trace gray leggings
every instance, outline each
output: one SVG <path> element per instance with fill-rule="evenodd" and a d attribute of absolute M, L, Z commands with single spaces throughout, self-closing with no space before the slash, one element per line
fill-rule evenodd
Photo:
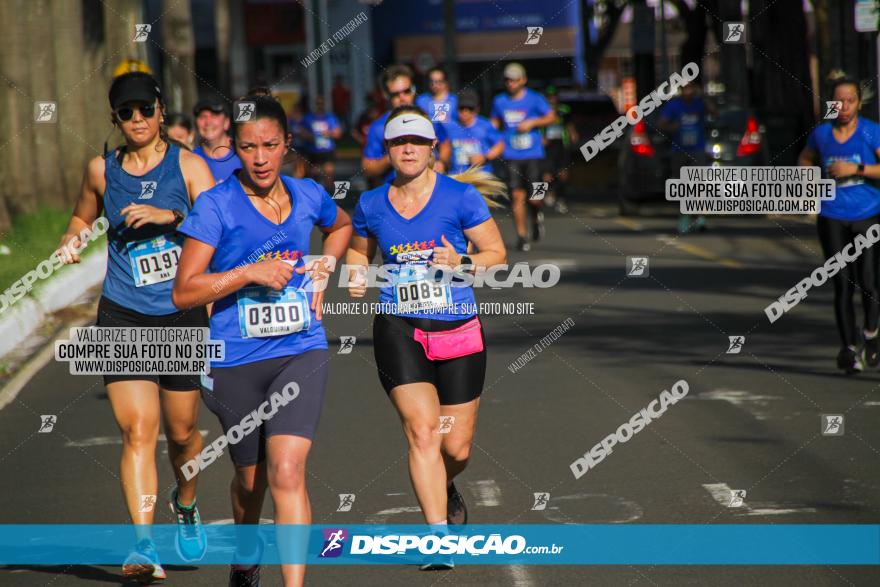
<path fill-rule="evenodd" d="M 271 415 L 249 434 L 230 434 L 229 452 L 236 466 L 250 466 L 265 460 L 265 439 L 274 435 L 293 435 L 313 439 L 319 420 L 328 376 L 329 354 L 326 349 L 315 349 L 299 355 L 268 359 L 243 365 L 212 369 L 213 390 L 202 387 L 202 397 L 206 405 L 218 418 L 225 434 L 238 424 L 242 430 L 248 427 L 241 420 L 255 411 Z M 275 409 L 272 408 L 272 397 L 275 392 Z M 286 405 L 280 405 L 280 398 L 285 398 Z M 298 385 L 298 393 L 291 391 L 297 388 L 290 383 Z"/>

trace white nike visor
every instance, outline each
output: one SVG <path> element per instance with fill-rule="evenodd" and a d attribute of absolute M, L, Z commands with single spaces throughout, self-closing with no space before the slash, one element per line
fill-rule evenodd
<path fill-rule="evenodd" d="M 432 122 L 423 116 L 410 113 L 405 113 L 395 117 L 386 124 L 384 131 L 384 140 L 390 140 L 405 136 L 416 136 L 433 140 L 437 139 Z"/>

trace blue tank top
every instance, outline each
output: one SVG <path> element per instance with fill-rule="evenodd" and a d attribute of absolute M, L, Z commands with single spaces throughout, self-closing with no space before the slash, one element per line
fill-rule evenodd
<path fill-rule="evenodd" d="M 103 295 L 115 303 L 140 313 L 150 315 L 167 315 L 178 311 L 172 302 L 171 291 L 179 260 L 183 237 L 177 234 L 174 224 L 163 225 L 147 224 L 137 229 L 127 227 L 119 211 L 132 203 L 149 205 L 161 209 L 177 209 L 186 214 L 192 206 L 180 167 L 180 147 L 170 143 L 167 151 L 160 164 L 142 176 L 134 176 L 123 170 L 114 151 L 105 155 L 105 174 L 104 213 L 109 222 L 107 271 L 103 286 Z"/>

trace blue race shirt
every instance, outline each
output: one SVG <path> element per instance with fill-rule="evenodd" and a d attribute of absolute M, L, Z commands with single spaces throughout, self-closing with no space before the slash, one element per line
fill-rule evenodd
<path fill-rule="evenodd" d="M 859 117 L 856 130 L 844 143 L 839 143 L 832 134 L 833 125 L 829 122 L 823 123 L 813 130 L 807 141 L 807 146 L 818 153 L 823 171 L 823 177 L 828 178 L 828 169 L 833 162 L 840 161 L 869 165 L 878 163 L 876 152 L 880 145 L 880 126 L 872 121 Z M 880 190 L 864 177 L 855 176 L 838 179 L 836 186 L 836 196 L 834 200 L 822 201 L 820 215 L 834 219 L 852 221 L 865 219 L 880 213 Z"/>
<path fill-rule="evenodd" d="M 503 137 L 486 117 L 478 116 L 470 127 L 465 127 L 460 123 L 451 123 L 447 125 L 447 132 L 452 145 L 452 161 L 450 174 L 461 173 L 470 167 L 470 156 L 477 154 L 485 156 Z"/>
<path fill-rule="evenodd" d="M 427 262 L 433 258 L 433 248 L 443 246 L 441 235 L 445 237 L 461 255 L 466 251 L 468 242 L 463 230 L 474 227 L 491 218 L 487 204 L 476 188 L 438 173 L 434 190 L 424 208 L 412 219 L 404 219 L 393 207 L 388 197 L 390 185 L 386 183 L 361 195 L 353 217 L 353 229 L 361 236 L 376 239 L 384 264 L 393 266 L 398 274 L 390 279 L 393 284 L 380 289 L 380 304 L 397 304 L 396 316 L 421 317 L 446 321 L 463 319 L 477 314 L 470 308 L 463 308 L 462 304 L 473 305 L 475 301 L 472 287 L 453 287 L 422 279 Z"/>
<path fill-rule="evenodd" d="M 500 120 L 505 139 L 505 147 L 504 158 L 510 160 L 539 159 L 544 157 L 544 150 L 540 130 L 536 128 L 526 133 L 517 132 L 517 127 L 522 121 L 542 117 L 552 110 L 546 99 L 540 94 L 530 89 L 526 88 L 523 96 L 517 100 L 512 99 L 510 95 L 506 93 L 499 94 L 494 98 L 491 116 Z"/>
<path fill-rule="evenodd" d="M 312 153 L 321 153 L 332 152 L 335 148 L 335 142 L 329 135 L 329 133 L 340 127 L 337 118 L 332 114 L 327 113 L 320 115 L 309 113 L 304 116 L 300 124 L 310 132 L 313 136 L 311 140 L 307 142 L 306 149 Z"/>
<path fill-rule="evenodd" d="M 661 109 L 661 117 L 667 120 L 680 123 L 679 127 L 672 137 L 674 151 L 679 152 L 689 152 L 702 151 L 705 147 L 705 134 L 704 130 L 705 114 L 705 106 L 701 97 L 695 97 L 687 104 L 681 96 L 675 96 Z"/>
<path fill-rule="evenodd" d="M 380 159 L 386 155 L 384 144 L 384 127 L 391 111 L 385 113 L 373 122 L 368 128 L 366 142 L 363 151 L 363 156 L 368 159 Z M 438 145 L 449 139 L 443 125 L 438 122 L 433 122 L 435 133 L 437 137 Z M 391 168 L 384 178 L 386 182 L 393 181 L 396 174 Z M 435 158 L 437 154 L 435 150 Z"/>
<path fill-rule="evenodd" d="M 201 194 L 187 219 L 180 225 L 179 232 L 216 248 L 207 270 L 211 273 L 221 273 L 268 258 L 287 260 L 296 267 L 304 265 L 302 257 L 309 254 L 310 237 L 314 226 L 329 227 L 336 221 L 337 207 L 325 190 L 312 180 L 280 176 L 291 198 L 291 213 L 281 225 L 271 222 L 256 209 L 243 190 L 236 174 L 228 180 Z M 286 289 L 279 293 L 261 286 L 249 286 L 217 300 L 214 304 L 210 322 L 212 338 L 225 340 L 225 360 L 212 362 L 212 367 L 227 367 L 252 363 L 267 359 L 300 354 L 310 350 L 327 348 L 325 330 L 310 308 L 312 292 L 303 292 L 299 289 L 311 281 L 306 276 L 294 273 Z"/>
<path fill-rule="evenodd" d="M 242 168 L 240 160 L 233 150 L 224 148 L 218 149 L 218 153 L 222 153 L 221 158 L 215 159 L 209 156 L 204 150 L 201 145 L 192 150 L 196 154 L 202 157 L 208 165 L 216 182 L 218 183 L 224 181 L 237 170 Z"/>
<path fill-rule="evenodd" d="M 458 122 L 458 97 L 449 91 L 445 100 L 435 100 L 430 93 L 425 93 L 418 96 L 415 101 L 415 104 L 429 115 L 433 121 L 446 125 L 453 123 Z"/>
<path fill-rule="evenodd" d="M 183 239 L 176 232 L 174 225 L 147 224 L 137 229 L 127 227 L 119 211 L 131 204 L 144 204 L 163 209 L 177 209 L 186 214 L 192 205 L 179 163 L 180 147 L 170 143 L 163 159 L 157 166 L 142 176 L 134 176 L 123 170 L 116 157 L 117 151 L 105 154 L 105 171 L 104 214 L 110 225 L 108 232 L 108 256 L 107 271 L 103 286 L 103 295 L 117 304 L 143 314 L 159 316 L 175 313 L 179 310 L 172 303 L 171 292 L 178 264 Z"/>

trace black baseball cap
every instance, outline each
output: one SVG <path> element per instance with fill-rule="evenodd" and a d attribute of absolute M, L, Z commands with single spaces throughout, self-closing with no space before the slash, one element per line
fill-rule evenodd
<path fill-rule="evenodd" d="M 209 110 L 215 113 L 224 113 L 228 116 L 230 116 L 225 103 L 219 98 L 211 96 L 213 97 L 207 97 L 202 99 L 197 102 L 193 109 L 193 116 L 198 117 L 201 112 L 205 110 Z"/>
<path fill-rule="evenodd" d="M 458 93 L 458 108 L 466 108 L 475 109 L 479 107 L 479 97 L 475 90 L 469 89 L 464 89 Z"/>
<path fill-rule="evenodd" d="M 149 74 L 142 72 L 130 72 L 115 78 L 111 84 L 109 92 L 109 101 L 112 109 L 116 109 L 128 102 L 137 102 L 151 104 L 157 99 L 162 102 L 162 95 L 158 82 Z"/>

